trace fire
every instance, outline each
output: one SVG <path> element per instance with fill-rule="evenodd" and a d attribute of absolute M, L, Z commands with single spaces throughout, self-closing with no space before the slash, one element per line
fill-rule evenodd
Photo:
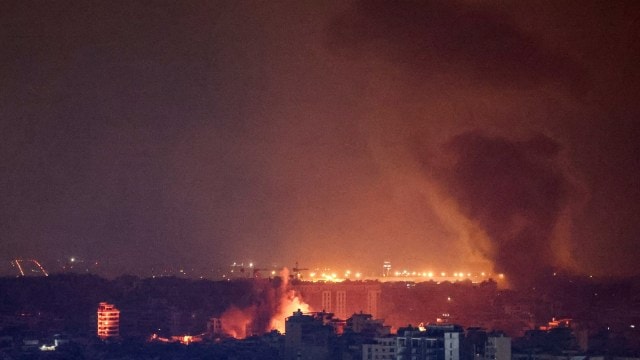
<path fill-rule="evenodd" d="M 284 268 L 277 280 L 266 282 L 253 281 L 252 305 L 242 308 L 233 305 L 224 312 L 220 319 L 222 329 L 224 333 L 235 338 L 241 338 L 270 331 L 275 329 L 282 333 L 285 329 L 285 321 L 287 317 L 292 315 L 294 311 L 311 312 L 310 306 L 301 299 L 300 295 L 288 287 L 288 271 Z"/>
<path fill-rule="evenodd" d="M 255 308 L 251 307 L 246 309 L 240 309 L 232 305 L 221 317 L 221 322 L 222 330 L 227 334 L 235 338 L 241 339 L 246 337 L 247 328 L 252 322 L 255 312 Z"/>
<path fill-rule="evenodd" d="M 277 330 L 281 333 L 285 333 L 285 321 L 287 317 L 292 315 L 296 311 L 300 310 L 304 313 L 311 311 L 310 306 L 302 301 L 298 295 L 292 290 L 288 290 L 286 296 L 281 299 L 279 312 L 272 317 L 270 325 L 271 329 Z"/>

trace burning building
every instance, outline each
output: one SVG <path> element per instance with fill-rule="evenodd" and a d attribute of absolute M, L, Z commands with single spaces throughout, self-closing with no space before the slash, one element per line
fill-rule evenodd
<path fill-rule="evenodd" d="M 105 340 L 119 337 L 119 319 L 120 311 L 112 304 L 105 302 L 101 302 L 98 307 L 97 314 L 97 335 L 100 339 Z"/>
<path fill-rule="evenodd" d="M 285 317 L 297 310 L 307 312 L 312 309 L 302 300 L 298 291 L 290 287 L 286 273 L 272 279 L 236 280 L 245 281 L 251 285 L 248 292 L 239 303 L 232 305 L 220 316 L 220 326 L 222 333 L 237 338 L 243 338 L 253 335 L 261 335 L 272 330 L 285 331 Z"/>

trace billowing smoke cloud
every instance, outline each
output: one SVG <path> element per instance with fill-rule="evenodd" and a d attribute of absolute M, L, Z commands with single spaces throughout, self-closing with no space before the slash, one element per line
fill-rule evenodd
<path fill-rule="evenodd" d="M 584 85 L 584 72 L 575 62 L 548 49 L 538 40 L 519 28 L 504 14 L 487 4 L 458 1 L 430 1 L 389 2 L 381 1 L 356 1 L 351 9 L 335 21 L 332 27 L 330 41 L 333 49 L 344 54 L 365 52 L 370 55 L 381 57 L 409 70 L 412 79 L 432 78 L 434 74 L 445 72 L 463 74 L 472 82 L 478 80 L 505 87 L 530 88 L 551 82 L 567 85 L 573 91 L 582 92 L 579 87 Z"/>
<path fill-rule="evenodd" d="M 491 261 L 496 272 L 504 273 L 512 286 L 525 286 L 549 269 L 558 267 L 573 269 L 571 234 L 577 188 L 564 147 L 571 139 L 558 140 L 542 134 L 554 133 L 548 119 L 558 115 L 545 100 L 551 92 L 556 102 L 568 107 L 583 95 L 590 79 L 582 65 L 552 48 L 540 37 L 526 30 L 503 8 L 475 2 L 435 0 L 399 3 L 356 1 L 350 11 L 337 18 L 329 32 L 330 49 L 341 56 L 386 72 L 385 65 L 397 85 L 390 89 L 379 87 L 370 92 L 383 94 L 382 99 L 392 95 L 401 101 L 386 103 L 384 124 L 388 129 L 376 137 L 383 139 L 394 131 L 415 134 L 401 140 L 406 144 L 411 136 L 419 137 L 419 169 L 415 175 L 409 164 L 406 179 L 417 182 L 424 190 L 426 201 L 432 206 L 442 222 L 467 247 L 461 257 L 467 261 L 481 258 Z M 373 137 L 372 147 L 382 154 L 382 162 L 407 163 L 406 158 L 388 156 L 383 142 Z M 423 106 L 403 105 L 408 99 Z M 451 110 L 440 104 L 450 104 Z"/>
<path fill-rule="evenodd" d="M 279 276 L 269 280 L 256 279 L 251 281 L 252 290 L 243 306 L 234 303 L 221 315 L 221 323 L 223 331 L 230 336 L 237 338 L 243 338 L 255 334 L 262 334 L 274 329 L 284 333 L 285 319 L 298 309 L 306 312 L 310 311 L 309 306 L 301 301 L 297 293 L 288 287 L 288 272 L 286 268 Z"/>
<path fill-rule="evenodd" d="M 444 160 L 437 165 L 427 167 L 444 193 L 455 200 L 459 212 L 485 233 L 488 244 L 472 243 L 484 256 L 492 261 L 496 272 L 505 273 L 514 286 L 528 285 L 536 277 L 553 268 L 571 262 L 561 250 L 564 239 L 557 238 L 566 219 L 563 215 L 570 205 L 572 184 L 561 160 L 561 147 L 555 140 L 543 135 L 538 135 L 526 140 L 512 140 L 504 137 L 490 136 L 478 131 L 469 131 L 455 136 L 443 145 Z"/>

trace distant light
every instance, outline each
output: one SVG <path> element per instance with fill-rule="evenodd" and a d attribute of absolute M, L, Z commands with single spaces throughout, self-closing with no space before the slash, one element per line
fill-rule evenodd
<path fill-rule="evenodd" d="M 43 345 L 39 348 L 41 352 L 42 351 L 54 351 L 56 350 L 56 346 L 54 345 L 51 346 Z"/>
<path fill-rule="evenodd" d="M 505 275 L 504 277 L 504 274 L 500 274 L 497 276 L 501 279 L 504 279 Z"/>
<path fill-rule="evenodd" d="M 428 274 L 428 277 L 431 277 L 429 278 L 433 277 L 433 272 L 428 272 L 427 276 Z"/>
<path fill-rule="evenodd" d="M 273 269 L 271 272 L 271 275 L 275 275 L 276 273 L 275 269 L 274 271 Z"/>
<path fill-rule="evenodd" d="M 441 272 L 441 276 L 443 277 L 447 275 L 446 274 L 445 272 Z"/>
<path fill-rule="evenodd" d="M 75 257 L 71 257 L 70 260 L 71 262 L 75 262 L 76 258 L 75 260 Z"/>
<path fill-rule="evenodd" d="M 360 278 L 361 277 L 361 273 L 359 272 L 358 271 L 355 275 L 356 278 Z"/>
<path fill-rule="evenodd" d="M 252 268 L 254 266 L 252 262 L 250 262 L 249 267 Z"/>
<path fill-rule="evenodd" d="M 449 301 L 451 301 L 451 297 L 447 297 L 447 301 L 451 302 Z"/>
<path fill-rule="evenodd" d="M 635 325 L 632 324 L 631 326 L 630 324 L 630 328 L 635 328 Z"/>

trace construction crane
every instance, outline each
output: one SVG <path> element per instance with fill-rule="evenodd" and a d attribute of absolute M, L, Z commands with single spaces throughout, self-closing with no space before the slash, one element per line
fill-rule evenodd
<path fill-rule="evenodd" d="M 49 276 L 44 268 L 37 260 L 33 259 L 12 259 L 12 265 L 17 268 L 20 274 L 19 276 L 27 276 L 27 274 L 31 274 L 35 273 L 39 275 Z"/>
<path fill-rule="evenodd" d="M 292 270 L 292 274 L 290 276 L 291 279 L 299 280 L 301 278 L 300 271 L 306 270 L 310 270 L 307 268 L 301 268 L 299 267 L 299 263 L 296 261 L 295 265 Z"/>

